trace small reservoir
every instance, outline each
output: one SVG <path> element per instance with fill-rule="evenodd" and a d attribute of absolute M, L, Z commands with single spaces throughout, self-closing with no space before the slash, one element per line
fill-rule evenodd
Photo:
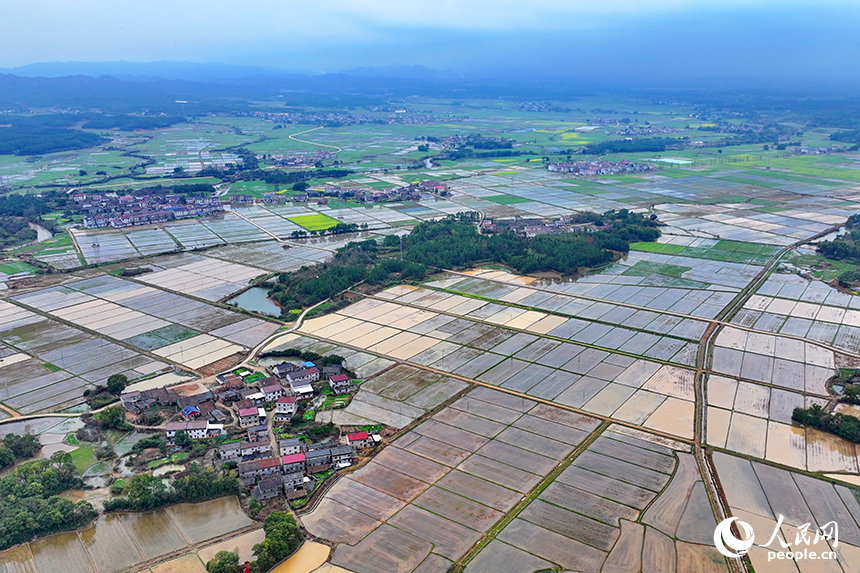
<path fill-rule="evenodd" d="M 267 296 L 268 289 L 263 287 L 252 287 L 239 295 L 227 301 L 227 304 L 233 305 L 246 310 L 256 312 L 278 318 L 281 314 L 281 308 Z"/>

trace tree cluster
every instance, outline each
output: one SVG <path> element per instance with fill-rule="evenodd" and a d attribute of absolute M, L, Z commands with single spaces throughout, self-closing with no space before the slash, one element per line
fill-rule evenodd
<path fill-rule="evenodd" d="M 57 495 L 63 491 L 84 486 L 82 480 L 76 471 L 69 454 L 65 452 L 56 452 L 50 459 L 36 461 L 19 467 L 0 480 L 0 550 L 25 542 L 37 537 L 81 527 L 93 519 L 98 514 L 88 502 L 82 501 L 74 503 Z"/>
<path fill-rule="evenodd" d="M 8 248 L 28 243 L 34 241 L 37 237 L 37 232 L 29 228 L 27 218 L 19 217 L 0 216 L 0 249 Z"/>
<path fill-rule="evenodd" d="M 75 129 L 69 127 L 78 120 L 72 116 L 50 115 L 38 116 L 6 116 L 3 121 L 10 126 L 0 129 L 0 155 L 16 155 L 21 156 L 38 155 L 76 149 L 82 149 L 99 145 L 109 141 L 96 134 Z"/>
<path fill-rule="evenodd" d="M 113 406 L 104 409 L 93 416 L 100 422 L 102 427 L 106 429 L 127 430 L 134 429 L 131 425 L 126 422 L 124 409 L 120 406 Z"/>
<path fill-rule="evenodd" d="M 553 271 L 565 274 L 574 274 L 583 268 L 591 268 L 613 261 L 616 252 L 628 252 L 630 242 L 656 240 L 660 234 L 655 222 L 626 210 L 606 212 L 601 218 L 593 214 L 585 216 L 606 224 L 606 230 L 589 233 L 572 233 L 550 234 L 529 238 L 509 232 L 487 236 L 478 234 L 471 221 L 473 217 L 463 214 L 440 221 L 420 223 L 404 241 L 406 259 L 440 268 L 454 268 L 470 266 L 482 262 L 493 262 L 507 265 L 522 273 Z"/>
<path fill-rule="evenodd" d="M 187 475 L 173 481 L 169 489 L 161 479 L 148 474 L 139 474 L 124 482 L 121 489 L 126 497 L 115 497 L 104 502 L 104 512 L 131 511 L 145 511 L 172 504 L 187 502 L 198 502 L 229 495 L 239 495 L 239 483 L 235 472 L 221 474 L 213 470 L 202 468 L 194 462 L 189 468 Z"/>
<path fill-rule="evenodd" d="M 630 242 L 657 240 L 660 235 L 656 222 L 624 209 L 602 214 L 581 214 L 584 220 L 600 223 L 606 229 L 590 233 L 562 233 L 529 238 L 509 232 L 487 235 L 480 235 L 475 228 L 478 213 L 462 213 L 437 221 L 425 221 L 416 226 L 409 236 L 402 237 L 404 259 L 380 256 L 378 244 L 373 240 L 354 242 L 339 250 L 331 262 L 280 274 L 267 295 L 287 309 L 307 307 L 329 298 L 363 281 L 374 286 L 402 280 L 422 280 L 430 267 L 445 268 L 460 268 L 486 262 L 500 263 L 511 267 L 521 273 L 552 271 L 572 275 L 584 268 L 592 268 L 612 261 L 618 253 L 627 253 Z M 385 238 L 383 245 L 392 250 L 399 241 L 395 238 Z"/>
<path fill-rule="evenodd" d="M 31 458 L 42 448 L 38 435 L 28 434 L 22 436 L 10 433 L 5 435 L 2 441 L 0 441 L 0 469 L 8 467 L 14 464 L 16 460 Z"/>
<path fill-rule="evenodd" d="M 666 151 L 667 149 L 676 147 L 680 144 L 684 144 L 682 140 L 671 138 L 658 138 L 646 138 L 634 140 L 623 139 L 621 140 L 613 140 L 587 145 L 582 148 L 582 153 L 592 155 L 604 155 L 610 153 L 660 152 Z"/>
<path fill-rule="evenodd" d="M 283 273 L 279 275 L 277 281 L 269 290 L 268 296 L 287 309 L 292 309 L 310 306 L 327 299 L 363 281 L 373 284 L 381 284 L 399 277 L 399 280 L 419 279 L 424 277 L 426 271 L 422 265 L 390 258 L 384 259 L 379 257 L 376 240 L 370 239 L 362 242 L 352 242 L 340 249 L 331 262 L 310 267 L 303 267 L 294 273 Z"/>
<path fill-rule="evenodd" d="M 814 404 L 809 408 L 795 408 L 792 415 L 792 420 L 802 425 L 810 427 L 836 435 L 854 443 L 860 443 L 860 421 L 857 417 L 840 413 L 833 414 L 827 413 L 819 404 Z"/>
<path fill-rule="evenodd" d="M 830 259 L 860 264 L 860 214 L 854 214 L 848 218 L 845 225 L 846 232 L 832 240 L 820 242 L 817 246 L 818 253 Z M 845 288 L 860 283 L 860 268 L 843 272 L 837 279 L 838 283 Z"/>
<path fill-rule="evenodd" d="M 118 129 L 122 131 L 147 130 L 166 128 L 186 120 L 184 118 L 176 116 L 158 116 L 158 117 L 135 115 L 95 115 L 83 124 L 81 128 L 88 129 Z"/>
<path fill-rule="evenodd" d="M 125 388 L 128 382 L 128 378 L 122 374 L 115 374 L 108 377 L 106 385 L 97 385 L 92 389 L 88 389 L 83 392 L 83 395 L 92 409 L 98 409 L 106 405 L 117 401 L 118 397 Z"/>
<path fill-rule="evenodd" d="M 292 171 L 255 169 L 251 169 L 242 172 L 239 176 L 240 179 L 248 181 L 257 180 L 263 180 L 266 184 L 287 185 L 316 178 L 331 179 L 338 179 L 343 178 L 354 173 L 353 171 L 341 169 L 318 169 L 314 171 Z"/>
<path fill-rule="evenodd" d="M 269 514 L 264 521 L 265 540 L 253 547 L 253 552 L 256 560 L 251 562 L 250 566 L 252 573 L 266 573 L 286 558 L 298 550 L 304 539 L 303 533 L 294 519 L 289 513 L 276 511 Z M 241 573 L 238 554 L 226 551 L 219 551 L 206 565 L 206 570 L 210 573 Z"/>
<path fill-rule="evenodd" d="M 346 359 L 336 354 L 325 355 L 321 355 L 312 351 L 304 350 L 296 348 L 288 348 L 281 350 L 273 350 L 262 353 L 259 358 L 270 357 L 297 357 L 304 361 L 320 363 L 324 366 L 342 364 Z"/>

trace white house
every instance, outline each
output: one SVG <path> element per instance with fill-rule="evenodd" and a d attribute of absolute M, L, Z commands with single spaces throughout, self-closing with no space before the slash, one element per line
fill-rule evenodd
<path fill-rule="evenodd" d="M 288 397 L 284 396 L 277 399 L 275 406 L 274 421 L 288 421 L 297 412 L 297 399 L 294 395 Z"/>
<path fill-rule="evenodd" d="M 193 421 L 171 422 L 166 425 L 166 437 L 168 442 L 172 443 L 177 432 L 183 431 L 192 439 L 202 439 L 218 435 L 224 435 L 225 433 L 223 424 L 211 424 L 210 422 L 201 420 Z"/>
<path fill-rule="evenodd" d="M 308 381 L 301 380 L 299 381 L 290 381 L 290 388 L 294 396 L 300 399 L 312 398 L 314 393 L 313 387 L 311 385 Z"/>
<path fill-rule="evenodd" d="M 284 391 L 283 387 L 279 384 L 274 384 L 270 385 L 262 386 L 261 391 L 264 395 L 266 402 L 272 402 L 277 400 L 284 395 Z"/>
<path fill-rule="evenodd" d="M 266 411 L 262 408 L 244 408 L 239 410 L 238 414 L 239 416 L 239 423 L 241 427 L 245 427 L 254 426 L 266 423 Z"/>

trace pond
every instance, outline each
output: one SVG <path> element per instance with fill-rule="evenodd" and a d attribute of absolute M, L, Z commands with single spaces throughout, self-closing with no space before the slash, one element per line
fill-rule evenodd
<path fill-rule="evenodd" d="M 29 222 L 28 225 L 29 227 L 37 232 L 37 237 L 36 242 L 42 242 L 52 238 L 53 236 L 52 232 L 42 226 L 35 223 Z"/>
<path fill-rule="evenodd" d="M 268 289 L 261 287 L 252 287 L 239 295 L 227 301 L 227 304 L 233 305 L 246 310 L 256 312 L 274 317 L 280 317 L 281 309 L 278 305 L 267 296 Z"/>

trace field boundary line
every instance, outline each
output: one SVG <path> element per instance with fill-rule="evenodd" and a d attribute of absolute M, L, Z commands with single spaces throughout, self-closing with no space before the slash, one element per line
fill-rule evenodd
<path fill-rule="evenodd" d="M 449 571 L 456 573 L 462 572 L 466 566 L 470 562 L 492 541 L 529 505 L 555 481 L 560 474 L 564 471 L 583 453 L 611 426 L 611 422 L 603 421 L 590 433 L 563 459 L 526 494 L 516 505 L 505 513 L 503 517 L 484 533 L 481 537 L 454 565 Z"/>

